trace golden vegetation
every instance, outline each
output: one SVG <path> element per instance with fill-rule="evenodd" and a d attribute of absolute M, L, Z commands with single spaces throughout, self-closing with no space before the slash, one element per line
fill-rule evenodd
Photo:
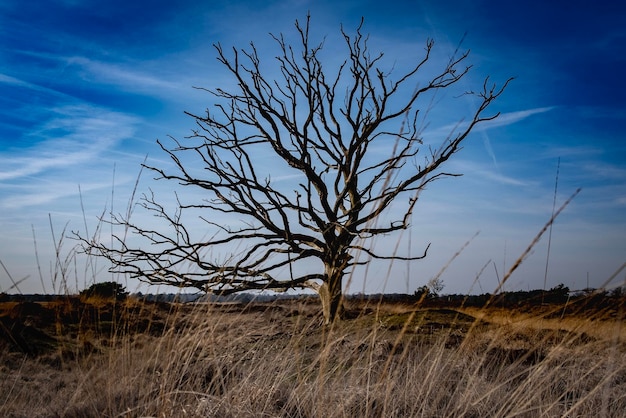
<path fill-rule="evenodd" d="M 174 304 L 141 302 L 131 298 L 122 302 L 70 298 L 49 303 L 1 303 L 0 415 L 6 417 L 266 417 L 273 416 L 296 417 L 404 417 L 411 416 L 492 417 L 621 416 L 626 407 L 626 350 L 623 318 L 565 312 L 563 306 L 540 306 L 528 311 L 497 308 L 454 308 L 391 304 L 372 305 L 353 301 L 347 305 L 350 318 L 331 327 L 323 327 L 318 304 L 303 299 L 262 304 Z"/>

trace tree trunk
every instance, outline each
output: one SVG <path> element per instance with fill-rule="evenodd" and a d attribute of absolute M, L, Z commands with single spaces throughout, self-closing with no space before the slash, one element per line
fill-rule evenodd
<path fill-rule="evenodd" d="M 324 320 L 324 325 L 331 325 L 335 320 L 340 319 L 343 314 L 342 276 L 343 272 L 332 267 L 327 269 L 327 281 L 321 285 L 318 291 L 322 305 Z"/>

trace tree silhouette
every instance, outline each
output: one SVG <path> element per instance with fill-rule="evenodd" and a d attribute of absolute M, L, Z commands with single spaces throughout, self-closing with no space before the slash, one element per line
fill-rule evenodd
<path fill-rule="evenodd" d="M 174 210 L 157 201 L 152 192 L 142 197 L 140 204 L 170 226 L 167 231 L 147 228 L 132 222 L 129 216 L 116 216 L 111 221 L 143 239 L 144 245 L 130 245 L 124 235 L 117 235 L 114 246 L 93 240 L 87 243 L 90 252 L 110 259 L 112 271 L 125 273 L 150 283 L 189 287 L 221 295 L 247 290 L 313 288 L 319 293 L 326 323 L 331 323 L 341 313 L 343 280 L 356 266 L 368 262 L 357 257 L 357 252 L 371 259 L 417 260 L 426 256 L 428 247 L 419 255 L 400 256 L 376 251 L 368 244 L 372 238 L 406 229 L 421 190 L 438 178 L 456 175 L 439 170 L 480 122 L 494 119 L 498 114 L 485 115 L 485 111 L 504 90 L 510 79 L 499 88 L 486 78 L 479 91 L 463 92 L 476 98 L 476 106 L 469 118 L 438 138 L 438 144 L 423 139 L 428 113 L 437 101 L 436 92 L 458 83 L 471 69 L 464 64 L 469 52 L 456 53 L 433 73 L 432 53 L 435 42 L 428 40 L 422 57 L 407 71 L 396 78 L 379 68 L 383 53 L 372 55 L 362 30 L 363 20 L 352 37 L 341 29 L 348 56 L 333 72 L 326 69 L 322 57 L 324 42 L 313 44 L 309 36 L 310 16 L 304 25 L 297 21 L 298 47 L 294 47 L 281 35 L 271 35 L 278 48 L 276 78 L 264 65 L 254 43 L 246 50 L 233 48 L 229 54 L 217 43 L 217 58 L 237 84 L 233 89 L 205 89 L 218 103 L 203 115 L 190 114 L 197 126 L 184 141 L 173 139 L 170 147 L 157 140 L 176 168 L 146 166 L 161 179 L 172 180 L 185 187 L 202 191 L 203 196 L 189 203 L 177 194 Z M 214 236 L 198 237 L 197 225 L 192 229 L 186 218 L 196 212 Z M 210 217 L 233 214 L 242 221 L 225 224 Z M 292 178 L 292 182 L 272 177 L 270 171 Z"/>
<path fill-rule="evenodd" d="M 96 297 L 106 299 L 115 299 L 120 301 L 125 300 L 129 293 L 124 286 L 118 283 L 109 281 L 110 282 L 93 283 L 89 288 L 85 289 L 80 292 L 80 296 L 87 298 L 92 297 Z"/>

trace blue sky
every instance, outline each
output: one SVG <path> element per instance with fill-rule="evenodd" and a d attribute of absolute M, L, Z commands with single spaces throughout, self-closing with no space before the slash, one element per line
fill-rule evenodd
<path fill-rule="evenodd" d="M 517 77 L 493 108 L 503 113 L 498 121 L 478 130 L 446 168 L 465 176 L 433 183 L 421 196 L 410 231 L 388 239 L 415 253 L 432 243 L 428 258 L 413 264 L 373 265 L 352 281 L 350 291 L 411 292 L 431 279 L 468 240 L 473 240 L 442 274 L 446 292 L 490 291 L 549 218 L 552 211 L 557 163 L 560 157 L 557 206 L 578 188 L 584 189 L 553 225 L 546 286 L 562 283 L 576 289 L 602 285 L 626 260 L 626 82 L 622 73 L 626 63 L 626 7 L 614 1 L 577 2 L 415 1 L 144 1 L 0 1 L 0 259 L 8 272 L 0 268 L 0 292 L 11 288 L 10 274 L 22 293 L 57 291 L 51 220 L 57 241 L 63 229 L 93 233 L 103 211 L 125 212 L 141 163 L 147 154 L 149 164 L 168 166 L 166 156 L 157 148 L 155 139 L 188 135 L 194 123 L 183 111 L 199 112 L 213 104 L 212 97 L 191 87 L 227 87 L 232 81 L 216 61 L 212 43 L 245 48 L 252 40 L 269 60 L 277 52 L 268 32 L 294 37 L 293 23 L 311 11 L 314 38 L 325 37 L 328 60 L 342 60 L 341 23 L 351 33 L 363 15 L 373 50 L 383 50 L 389 63 L 399 68 L 420 58 L 426 38 L 435 39 L 438 59 L 446 59 L 463 39 L 463 47 L 471 49 L 472 71 L 463 83 L 473 88 L 488 74 L 496 83 Z M 544 285 L 548 244 L 546 236 L 505 286 L 505 290 L 539 288 Z M 68 264 L 69 289 L 81 288 L 92 280 L 110 280 L 104 261 L 79 259 Z M 141 177 L 139 193 L 152 189 L 165 200 L 171 197 L 176 185 L 152 181 L 149 175 Z M 431 129 L 444 129 L 447 122 L 434 116 Z M 65 238 L 62 250 L 65 255 L 75 243 Z M 135 221 L 151 222 L 137 213 Z M 131 291 L 139 284 L 127 282 Z"/>

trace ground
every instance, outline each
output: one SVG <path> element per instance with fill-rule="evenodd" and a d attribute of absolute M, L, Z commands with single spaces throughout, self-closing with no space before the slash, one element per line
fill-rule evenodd
<path fill-rule="evenodd" d="M 331 327 L 323 327 L 319 304 L 312 298 L 248 304 L 186 304 L 146 302 L 130 298 L 123 301 L 69 297 L 49 302 L 0 302 L 0 416 L 11 417 L 165 416 L 214 417 L 277 416 L 293 417 L 388 416 L 525 416 L 621 416 L 626 407 L 626 333 L 622 299 L 598 304 L 583 303 L 477 307 L 437 304 L 348 300 L 347 318 Z"/>

